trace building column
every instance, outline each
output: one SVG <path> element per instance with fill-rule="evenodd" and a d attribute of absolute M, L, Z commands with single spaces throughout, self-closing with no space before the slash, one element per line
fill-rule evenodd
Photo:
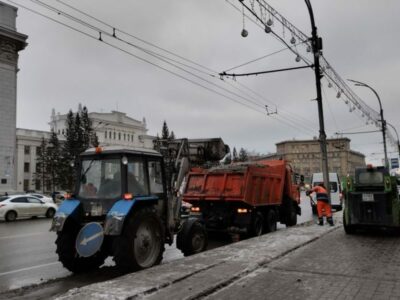
<path fill-rule="evenodd" d="M 25 48 L 27 36 L 17 32 L 15 25 L 17 13 L 17 8 L 4 3 L 0 1 L 0 15 L 1 19 L 0 26 L 0 119 L 0 193 L 17 191 L 16 169 L 17 160 L 16 153 L 16 95 L 18 64 L 18 52 Z"/>

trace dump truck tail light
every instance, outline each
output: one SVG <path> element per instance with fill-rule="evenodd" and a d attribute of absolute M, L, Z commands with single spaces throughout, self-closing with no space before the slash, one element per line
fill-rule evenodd
<path fill-rule="evenodd" d="M 192 206 L 191 209 L 192 212 L 200 212 L 200 207 L 198 207 Z"/>

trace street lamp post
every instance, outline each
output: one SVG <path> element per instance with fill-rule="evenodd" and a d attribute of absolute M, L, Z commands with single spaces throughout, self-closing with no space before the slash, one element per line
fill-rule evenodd
<path fill-rule="evenodd" d="M 326 135 L 324 127 L 323 105 L 322 103 L 321 80 L 322 76 L 320 70 L 320 61 L 319 63 L 320 52 L 322 49 L 322 39 L 318 37 L 317 30 L 315 23 L 313 11 L 310 0 L 305 0 L 309 12 L 311 23 L 312 31 L 312 35 L 311 40 L 314 57 L 314 67 L 316 86 L 317 96 L 316 100 L 318 105 L 319 125 L 319 139 L 321 151 L 322 161 L 322 165 L 323 181 L 328 193 L 330 199 L 329 177 L 328 168 L 327 148 Z"/>
<path fill-rule="evenodd" d="M 379 96 L 377 92 L 370 86 L 362 82 L 356 81 L 357 80 L 347 79 L 352 82 L 357 86 L 367 87 L 368 88 L 374 93 L 378 100 L 380 108 L 381 125 L 381 129 L 383 137 L 384 153 L 385 167 L 389 167 L 388 159 L 387 155 L 386 136 L 386 122 L 384 119 L 383 114 L 383 110 L 381 101 Z"/>

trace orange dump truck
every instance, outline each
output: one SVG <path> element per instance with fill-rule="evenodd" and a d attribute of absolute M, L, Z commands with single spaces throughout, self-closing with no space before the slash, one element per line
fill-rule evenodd
<path fill-rule="evenodd" d="M 266 232 L 275 231 L 278 221 L 289 226 L 297 225 L 297 215 L 302 214 L 299 206 L 300 198 L 299 187 L 296 183 L 295 174 L 289 164 L 283 160 L 266 160 L 257 162 L 243 163 L 217 167 L 210 169 L 195 168 L 188 174 L 187 181 L 182 200 L 191 204 L 191 215 L 201 219 L 208 231 L 224 231 L 230 233 L 241 233 L 251 236 L 256 236 Z"/>

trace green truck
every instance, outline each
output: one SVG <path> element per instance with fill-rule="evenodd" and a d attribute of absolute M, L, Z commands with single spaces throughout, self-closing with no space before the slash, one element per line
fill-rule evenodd
<path fill-rule="evenodd" d="M 382 228 L 400 228 L 400 203 L 396 177 L 390 175 L 388 170 L 383 167 L 375 167 L 369 165 L 366 167 L 356 168 L 354 177 L 350 176 L 345 177 L 342 181 L 344 197 L 344 202 L 343 221 L 344 229 L 347 234 L 351 234 L 355 233 L 357 229 Z"/>

